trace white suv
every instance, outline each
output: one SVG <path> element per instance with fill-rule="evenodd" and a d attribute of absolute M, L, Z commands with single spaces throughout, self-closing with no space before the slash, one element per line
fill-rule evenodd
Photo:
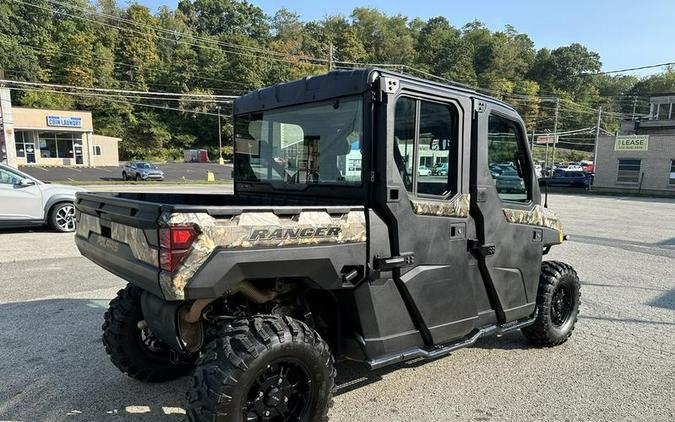
<path fill-rule="evenodd" d="M 16 169 L 0 164 L 0 228 L 19 227 L 48 224 L 54 229 L 61 232 L 73 232 L 76 227 L 74 202 L 76 192 L 86 190 L 70 186 L 45 183 Z"/>

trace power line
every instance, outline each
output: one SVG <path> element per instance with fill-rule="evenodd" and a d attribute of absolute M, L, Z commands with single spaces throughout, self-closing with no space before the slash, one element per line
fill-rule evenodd
<path fill-rule="evenodd" d="M 223 100 L 232 100 L 239 97 L 228 95 L 192 94 L 188 93 L 179 93 L 152 91 L 141 91 L 114 89 L 110 88 L 90 87 L 73 86 L 47 83 L 29 82 L 2 79 L 0 81 L 0 85 L 7 84 L 23 86 L 44 87 L 60 89 L 74 89 L 86 91 L 109 93 L 128 94 L 175 97 L 192 98 L 206 98 L 214 100 L 220 99 Z"/>
<path fill-rule="evenodd" d="M 187 41 L 187 40 L 175 38 L 173 39 L 158 35 L 155 36 L 160 39 L 174 43 L 180 42 L 193 47 L 204 48 L 236 55 L 245 56 L 260 59 L 271 60 L 293 64 L 296 62 L 286 58 L 272 57 L 261 55 L 261 52 L 257 52 L 257 54 L 240 51 L 234 51 L 223 48 L 218 48 L 211 46 Z M 132 28 L 114 25 L 94 19 L 87 18 L 83 16 L 74 15 L 66 12 L 55 10 L 49 7 L 45 7 L 21 0 L 12 0 L 23 4 L 58 14 L 67 16 L 72 18 L 94 23 L 109 27 L 142 35 L 148 35 L 140 31 Z M 274 52 L 277 54 L 281 54 L 287 57 L 295 57 L 299 60 L 303 60 L 290 53 L 288 54 Z M 144 25 L 152 27 L 156 30 L 162 27 L 156 27 L 152 25 L 137 23 L 139 25 Z M 304 59 L 307 62 L 312 60 Z M 271 50 L 265 52 L 269 54 Z M 197 37 L 190 35 L 193 38 Z M 174 32 L 169 30 L 164 30 L 167 31 Z"/>
<path fill-rule="evenodd" d="M 192 34 L 188 35 L 197 40 L 230 48 L 235 48 L 261 53 L 271 54 L 283 57 L 289 56 L 308 61 L 319 61 L 324 63 L 328 63 L 329 59 L 316 57 L 305 55 L 288 54 L 268 49 L 226 42 L 202 37 Z M 109 19 L 151 29 L 171 35 L 175 37 L 184 36 L 186 34 L 155 25 L 147 24 L 116 16 L 99 12 L 80 6 L 66 3 L 55 0 L 48 0 L 50 3 L 79 10 L 91 15 L 95 15 L 105 17 Z"/>
<path fill-rule="evenodd" d="M 102 94 L 88 93 L 65 92 L 56 90 L 42 89 L 26 88 L 20 87 L 22 88 L 10 88 L 13 90 L 17 90 L 39 92 L 48 92 L 66 94 L 78 96 L 98 98 L 104 101 L 133 105 L 134 106 L 145 107 L 170 111 L 177 111 L 190 114 L 196 114 L 214 116 L 218 116 L 218 113 L 203 112 L 205 111 L 188 110 L 166 106 L 132 102 L 121 99 L 110 98 Z M 231 118 L 229 115 L 221 115 L 222 118 Z"/>
<path fill-rule="evenodd" d="M 641 66 L 623 69 L 607 71 L 594 73 L 583 73 L 589 75 L 599 75 L 608 74 L 621 73 L 630 71 L 648 69 L 652 68 L 670 66 L 675 65 L 675 62 L 669 62 L 665 63 L 651 65 Z"/>

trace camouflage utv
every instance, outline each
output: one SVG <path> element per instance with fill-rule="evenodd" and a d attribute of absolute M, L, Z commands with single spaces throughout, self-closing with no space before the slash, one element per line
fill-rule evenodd
<path fill-rule="evenodd" d="M 522 120 L 511 106 L 473 91 L 376 69 L 336 72 L 261 89 L 238 98 L 234 103 L 234 194 L 78 193 L 76 244 L 83 255 L 130 283 L 110 304 L 103 327 L 103 341 L 113 363 L 125 374 L 143 381 L 160 382 L 192 373 L 193 382 L 187 395 L 187 415 L 191 421 L 324 421 L 331 403 L 335 376 L 334 359 L 352 359 L 377 368 L 413 358 L 437 358 L 486 336 L 519 330 L 537 346 L 553 346 L 568 340 L 577 319 L 580 292 L 577 274 L 567 263 L 541 261 L 544 254 L 565 239 L 558 220 L 552 211 L 540 205 L 541 198 Z M 490 169 L 496 166 L 511 175 L 508 192 L 500 191 Z M 447 174 L 433 174 L 428 168 L 447 167 Z"/>

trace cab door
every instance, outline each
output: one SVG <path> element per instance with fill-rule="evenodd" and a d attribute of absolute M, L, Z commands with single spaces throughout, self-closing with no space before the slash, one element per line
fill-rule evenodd
<path fill-rule="evenodd" d="M 424 91 L 430 87 L 408 85 L 402 80 L 400 90 L 389 98 L 386 105 L 386 138 L 375 143 L 375 154 L 379 162 L 375 168 L 386 168 L 386 188 L 377 191 L 382 194 L 378 202 L 385 204 L 383 213 L 388 225 L 393 258 L 393 277 L 416 326 L 427 344 L 439 344 L 465 336 L 477 326 L 479 307 L 474 290 L 475 283 L 480 283 L 480 276 L 467 249 L 467 234 L 473 230 L 473 224 L 469 216 L 469 205 L 467 168 L 462 163 L 468 152 L 469 133 L 465 119 L 470 117 L 470 100 L 448 92 L 447 96 L 439 95 L 439 90 Z"/>
<path fill-rule="evenodd" d="M 476 237 L 470 247 L 479 261 L 479 266 L 499 322 L 503 323 L 527 317 L 534 313 L 543 247 L 543 228 L 536 225 L 541 212 L 539 189 L 522 121 L 516 112 L 504 106 L 475 99 L 474 122 L 475 128 L 472 145 L 471 194 L 471 209 L 476 222 Z M 490 171 L 498 167 L 502 172 Z"/>

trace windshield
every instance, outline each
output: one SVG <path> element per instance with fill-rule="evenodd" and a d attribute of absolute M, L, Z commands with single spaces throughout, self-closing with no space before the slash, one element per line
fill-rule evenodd
<path fill-rule="evenodd" d="M 239 181 L 272 183 L 276 185 L 334 184 L 351 185 L 361 185 L 362 102 L 361 97 L 347 97 L 322 102 L 282 108 L 263 112 L 237 116 L 235 127 L 235 177 Z"/>
<path fill-rule="evenodd" d="M 137 167 L 143 169 L 151 169 L 155 168 L 155 166 L 151 164 L 143 162 L 137 164 Z"/>

